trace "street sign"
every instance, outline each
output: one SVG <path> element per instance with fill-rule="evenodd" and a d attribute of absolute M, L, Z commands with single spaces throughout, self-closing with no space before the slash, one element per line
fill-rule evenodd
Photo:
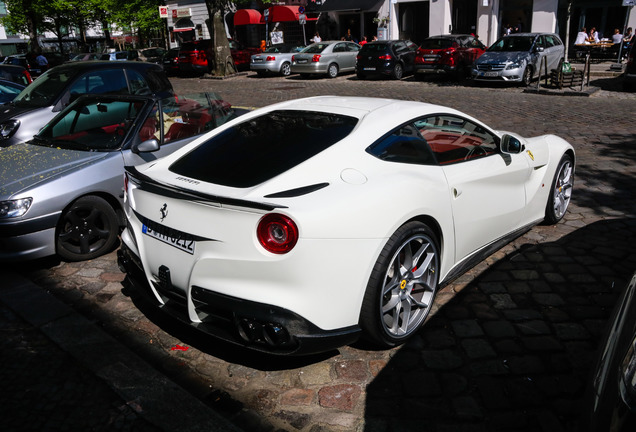
<path fill-rule="evenodd" d="M 306 15 L 304 13 L 300 13 L 302 14 L 299 14 L 299 24 L 301 25 L 305 25 L 306 23 Z"/>
<path fill-rule="evenodd" d="M 636 0 L 623 0 L 622 3 L 623 6 L 636 6 Z"/>
<path fill-rule="evenodd" d="M 298 11 L 300 14 L 304 14 L 305 12 L 305 8 L 303 6 L 299 6 Z"/>
<path fill-rule="evenodd" d="M 263 11 L 264 21 L 267 23 L 268 22 L 269 10 L 270 9 L 266 9 Z"/>

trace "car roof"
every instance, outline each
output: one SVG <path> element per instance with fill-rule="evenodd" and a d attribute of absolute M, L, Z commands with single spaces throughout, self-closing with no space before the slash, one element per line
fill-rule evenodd
<path fill-rule="evenodd" d="M 122 68 L 145 69 L 162 69 L 159 65 L 152 63 L 145 62 L 127 61 L 118 62 L 95 60 L 96 61 L 84 62 L 76 62 L 63 64 L 53 68 L 57 71 L 72 69 L 75 70 L 90 70 L 103 69 Z M 116 54 L 114 53 L 105 53 L 108 54 Z"/>
<path fill-rule="evenodd" d="M 468 34 L 446 34 L 442 35 L 439 35 L 431 36 L 425 39 L 453 39 L 463 37 L 476 37 L 476 36 Z"/>

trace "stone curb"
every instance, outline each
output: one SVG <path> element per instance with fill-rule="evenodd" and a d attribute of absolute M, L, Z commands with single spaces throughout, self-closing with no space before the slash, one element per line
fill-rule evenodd
<path fill-rule="evenodd" d="M 12 272 L 4 275 L 4 286 L 0 293 L 0 300 L 22 318 L 45 334 L 52 341 L 95 375 L 103 380 L 140 416 L 157 427 L 168 432 L 242 432 L 242 430 L 214 411 L 181 387 L 171 381 L 96 325 L 30 281 Z"/>

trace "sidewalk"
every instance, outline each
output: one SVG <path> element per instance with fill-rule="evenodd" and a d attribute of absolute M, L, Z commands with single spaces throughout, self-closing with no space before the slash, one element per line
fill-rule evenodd
<path fill-rule="evenodd" d="M 3 422 L 6 430 L 19 431 L 35 430 L 138 431 L 144 432 L 167 431 L 206 431 L 241 432 L 238 428 L 183 389 L 159 373 L 135 354 L 108 335 L 94 323 L 88 320 L 38 286 L 18 275 L 11 273 L 3 275 L 4 285 L 0 290 L 0 305 L 3 353 L 0 362 L 4 388 L 2 401 Z"/>

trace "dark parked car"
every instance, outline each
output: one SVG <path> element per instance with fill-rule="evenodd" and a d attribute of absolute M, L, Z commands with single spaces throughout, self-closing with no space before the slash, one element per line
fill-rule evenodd
<path fill-rule="evenodd" d="M 31 75 L 25 67 L 16 65 L 6 64 L 0 64 L 0 78 L 20 84 L 22 84 L 25 86 L 33 82 Z"/>
<path fill-rule="evenodd" d="M 632 45 L 632 46 L 627 57 L 627 62 L 623 77 L 624 77 L 623 86 L 624 90 L 629 91 L 635 91 L 636 89 L 636 48 L 635 50 L 636 45 Z"/>
<path fill-rule="evenodd" d="M 376 41 L 364 44 L 358 53 L 356 65 L 356 73 L 358 78 L 363 79 L 370 76 L 377 76 L 390 77 L 400 80 L 404 75 L 413 73 L 415 57 L 418 47 L 414 43 L 409 40 L 391 40 L 389 41 Z"/>
<path fill-rule="evenodd" d="M 74 55 L 70 60 L 71 62 L 82 61 L 99 60 L 101 54 L 97 53 L 81 53 Z"/>
<path fill-rule="evenodd" d="M 179 70 L 179 48 L 170 48 L 164 55 L 162 62 L 163 66 L 164 72 L 169 75 L 174 75 L 178 74 Z"/>
<path fill-rule="evenodd" d="M 589 406 L 585 411 L 590 416 L 583 421 L 586 426 L 583 430 L 590 432 L 604 432 L 608 431 L 623 432 L 636 431 L 636 274 L 634 274 L 630 282 L 618 302 L 609 325 L 605 341 L 599 348 L 600 357 L 593 378 L 592 385 L 593 389 Z"/>
<path fill-rule="evenodd" d="M 148 48 L 142 49 L 138 51 L 139 55 L 139 60 L 159 64 L 162 60 L 166 52 L 165 48 L 155 47 Z"/>
<path fill-rule="evenodd" d="M 470 74 L 470 67 L 476 59 L 480 57 L 486 49 L 486 46 L 478 40 L 475 36 L 458 34 L 460 35 L 443 35 L 433 36 L 425 39 L 419 48 L 415 60 L 415 70 L 417 74 L 440 73 L 451 74 L 459 78 Z"/>
<path fill-rule="evenodd" d="M 72 101 L 82 94 L 131 94 L 136 95 L 173 94 L 172 87 L 161 66 L 145 62 L 114 62 L 93 61 L 89 62 L 72 62 L 50 69 L 22 91 L 13 101 L 0 109 L 0 148 L 30 140 L 43 126 Z"/>
<path fill-rule="evenodd" d="M 24 67 L 30 74 L 33 77 L 39 76 L 42 72 L 42 68 L 39 67 L 35 61 L 35 58 L 30 59 L 24 54 L 17 54 L 8 56 L 3 60 L 3 64 L 19 66 Z"/>

